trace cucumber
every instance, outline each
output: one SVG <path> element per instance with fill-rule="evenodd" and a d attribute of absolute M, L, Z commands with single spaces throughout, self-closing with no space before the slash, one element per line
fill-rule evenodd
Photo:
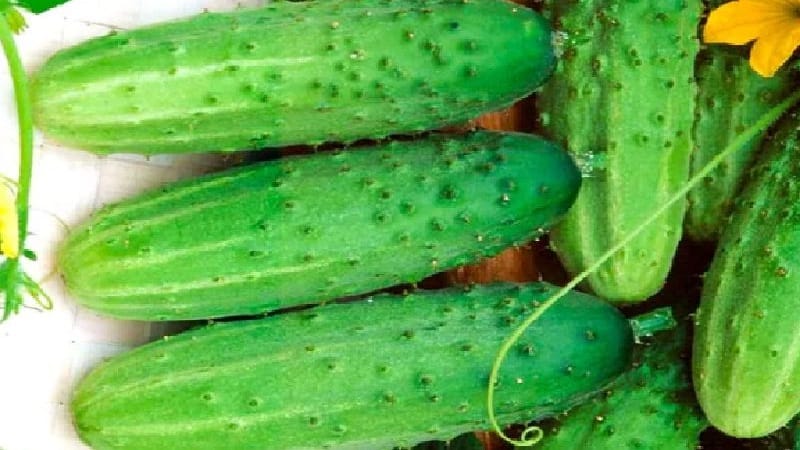
<path fill-rule="evenodd" d="M 532 10 L 501 0 L 323 0 L 303 2 L 273 2 L 262 8 L 210 14 L 95 39 L 54 55 L 35 75 L 33 87 L 35 121 L 45 134 L 61 143 L 100 153 L 128 152 L 145 154 L 237 150 L 384 137 L 390 134 L 416 132 L 466 121 L 485 112 L 503 108 L 536 89 L 551 72 L 554 60 L 550 28 L 544 19 Z"/>
<path fill-rule="evenodd" d="M 616 380 L 604 394 L 568 412 L 551 427 L 537 450 L 571 450 L 576 449 L 609 450 L 694 450 L 698 447 L 700 433 L 708 424 L 700 410 L 691 387 L 691 372 L 685 351 L 688 343 L 687 326 L 682 326 L 671 332 L 660 335 L 636 357 L 632 369 Z"/>
<path fill-rule="evenodd" d="M 694 62 L 699 46 L 696 34 L 701 8 L 701 0 L 666 0 L 655 2 L 603 0 L 547 0 L 545 10 L 562 36 L 563 55 L 554 75 L 544 87 L 539 102 L 541 125 L 546 136 L 563 145 L 580 161 L 592 168 L 575 205 L 562 223 L 553 230 L 551 242 L 563 264 L 573 274 L 583 271 L 648 217 L 688 180 L 692 122 L 695 106 Z M 679 202 L 638 237 L 588 278 L 587 285 L 596 294 L 612 301 L 629 303 L 643 300 L 661 289 L 668 272 L 681 234 L 685 203 Z"/>
<path fill-rule="evenodd" d="M 796 112 L 783 123 L 775 137 L 765 142 L 759 165 L 754 169 L 729 223 L 722 235 L 710 269 L 704 281 L 700 307 L 696 319 L 693 365 L 694 382 L 700 403 L 713 426 L 732 436 L 747 438 L 764 436 L 786 424 L 800 409 L 800 322 L 796 319 L 800 306 L 800 212 L 800 161 L 797 157 L 800 146 L 800 133 Z"/>
<path fill-rule="evenodd" d="M 423 279 L 429 275 L 491 255 L 534 238 L 564 214 L 576 197 L 582 178 L 566 152 L 534 135 L 479 132 L 460 136 L 434 135 L 418 141 L 386 143 L 356 151 L 341 151 L 278 160 L 183 182 L 104 209 L 67 237 L 59 253 L 59 267 L 69 292 L 88 308 L 118 318 L 148 320 L 194 319 L 259 313 L 300 304 L 329 300 Z"/>
<path fill-rule="evenodd" d="M 144 346 L 100 365 L 79 383 L 70 404 L 79 436 L 95 450 L 199 450 L 376 449 L 410 446 L 423 441 L 449 439 L 468 431 L 488 427 L 486 408 L 486 385 L 494 354 L 515 325 L 556 290 L 551 286 L 539 283 L 526 285 L 500 284 L 468 290 L 461 288 L 397 296 L 381 295 L 367 301 L 328 305 L 311 310 L 275 315 L 259 320 L 217 324 Z M 626 319 L 611 305 L 585 294 L 573 293 L 546 312 L 536 326 L 528 330 L 505 363 L 497 394 L 498 419 L 507 424 L 544 417 L 563 411 L 601 389 L 629 366 L 634 335 Z"/>
<path fill-rule="evenodd" d="M 794 446 L 795 450 L 800 450 L 800 419 L 796 419 L 795 421 L 794 428 Z"/>
<path fill-rule="evenodd" d="M 761 77 L 749 67 L 746 54 L 738 48 L 711 46 L 704 49 L 699 56 L 696 69 L 698 84 L 698 100 L 693 132 L 695 145 L 692 155 L 691 168 L 693 173 L 699 170 L 748 126 L 787 96 L 796 83 L 791 80 L 797 75 L 789 70 L 782 70 L 771 78 Z M 763 137 L 759 136 L 733 154 L 698 187 L 689 193 L 685 229 L 688 236 L 697 241 L 715 241 L 729 218 L 736 195 L 739 191 L 746 171 L 754 162 L 755 156 Z M 723 1 L 712 1 L 710 7 L 719 6 Z"/>

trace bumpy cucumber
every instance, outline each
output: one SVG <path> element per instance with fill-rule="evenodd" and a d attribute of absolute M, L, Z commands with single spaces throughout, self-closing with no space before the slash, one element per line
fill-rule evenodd
<path fill-rule="evenodd" d="M 499 284 L 466 291 L 462 288 L 400 296 L 382 295 L 368 301 L 329 305 L 308 311 L 276 315 L 254 321 L 218 324 L 145 346 L 101 365 L 78 385 L 71 405 L 79 435 L 96 450 L 196 450 L 375 449 L 410 446 L 423 441 L 449 439 L 467 431 L 486 427 L 486 383 L 494 354 L 513 326 L 556 290 L 544 284 L 517 285 Z M 601 389 L 630 365 L 633 332 L 623 316 L 609 304 L 584 294 L 573 293 L 546 312 L 536 326 L 529 329 L 506 362 L 496 395 L 499 418 L 505 424 L 539 418 L 563 411 Z"/>
<path fill-rule="evenodd" d="M 263 8 L 216 14 L 204 14 L 188 20 L 119 33 L 84 43 L 55 55 L 36 75 L 33 89 L 37 123 L 46 134 L 60 142 L 96 152 L 166 153 L 246 149 L 384 137 L 391 133 L 415 132 L 465 121 L 484 112 L 505 107 L 537 88 L 550 73 L 554 62 L 550 28 L 544 19 L 532 10 L 501 0 L 323 0 L 304 2 L 273 2 Z"/>
<path fill-rule="evenodd" d="M 567 450 L 580 449 L 603 450 L 696 450 L 700 433 L 708 425 L 698 406 L 690 383 L 691 373 L 688 361 L 684 362 L 688 341 L 685 326 L 659 336 L 637 356 L 632 369 L 617 380 L 604 395 L 577 407 L 559 419 L 549 430 L 542 443 L 537 448 L 541 450 Z"/>
<path fill-rule="evenodd" d="M 594 169 L 585 182 L 575 206 L 552 234 L 552 244 L 569 272 L 576 273 L 585 269 L 648 217 L 687 181 L 692 144 L 691 131 L 696 89 L 693 79 L 695 57 L 698 51 L 696 34 L 701 8 L 701 0 L 666 0 L 654 2 L 608 0 L 547 0 L 545 4 L 547 13 L 563 37 L 563 53 L 556 73 L 545 86 L 540 98 L 541 122 L 546 134 Z M 641 301 L 659 290 L 663 285 L 681 235 L 685 204 L 681 202 L 672 208 L 628 246 L 587 279 L 588 285 L 597 294 L 612 301 L 631 302 Z"/>
<path fill-rule="evenodd" d="M 786 68 L 771 78 L 762 78 L 749 67 L 746 54 L 738 49 L 710 45 L 700 53 L 696 70 L 698 83 L 698 101 L 693 133 L 695 142 L 691 165 L 692 172 L 698 171 L 747 127 L 773 107 L 787 95 L 793 85 L 792 78 L 798 76 Z M 733 154 L 698 187 L 689 193 L 687 214 L 685 226 L 687 234 L 693 239 L 701 241 L 716 240 L 730 215 L 735 196 L 739 192 L 746 170 L 754 161 L 755 153 L 763 139 L 759 137 Z M 712 1 L 710 7 L 719 6 L 723 1 Z"/>
<path fill-rule="evenodd" d="M 83 305 L 102 313 L 121 318 L 149 320 L 188 319 L 259 313 L 284 307 L 365 293 L 396 284 L 419 281 L 428 275 L 492 255 L 509 246 L 526 242 L 561 217 L 573 202 L 581 181 L 579 172 L 565 151 L 533 135 L 480 132 L 461 136 L 434 135 L 418 141 L 389 143 L 363 149 L 281 159 L 185 182 L 104 209 L 68 237 L 60 252 L 59 265 L 68 289 Z"/>
<path fill-rule="evenodd" d="M 722 234 L 719 247 L 704 283 L 700 307 L 698 311 L 693 361 L 694 382 L 700 403 L 711 423 L 725 433 L 737 437 L 758 437 L 766 435 L 786 424 L 800 409 L 800 322 L 796 319 L 800 305 L 800 183 L 800 161 L 797 157 L 800 139 L 796 116 L 792 116 L 784 123 L 776 136 L 767 141 L 761 151 L 763 159 L 752 173 L 745 190 L 735 208 L 731 221 Z"/>

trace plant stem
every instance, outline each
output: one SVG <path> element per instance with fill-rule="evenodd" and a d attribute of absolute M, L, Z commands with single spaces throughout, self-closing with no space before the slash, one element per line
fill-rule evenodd
<path fill-rule="evenodd" d="M 639 343 L 641 338 L 650 337 L 659 332 L 674 329 L 678 324 L 673 316 L 671 307 L 662 307 L 634 317 L 629 320 L 634 336 L 635 341 Z"/>
<path fill-rule="evenodd" d="M 20 155 L 17 185 L 16 206 L 18 218 L 18 255 L 14 258 L 7 258 L 0 266 L 0 271 L 4 276 L 0 283 L 4 290 L 5 302 L 1 322 L 9 318 L 11 314 L 17 312 L 23 301 L 23 296 L 27 293 L 46 309 L 53 307 L 50 299 L 37 283 L 29 278 L 23 271 L 19 255 L 23 255 L 28 231 L 30 190 L 32 179 L 33 155 L 33 125 L 31 100 L 28 85 L 27 75 L 21 60 L 14 37 L 14 25 L 24 27 L 24 19 L 14 8 L 6 4 L 0 12 L 0 40 L 12 80 L 18 117 Z"/>
<path fill-rule="evenodd" d="M 17 205 L 19 225 L 19 255 L 23 252 L 27 235 L 29 202 L 33 161 L 33 126 L 31 104 L 27 76 L 14 40 L 14 35 L 6 19 L 7 10 L 3 12 L 3 16 L 0 22 L 0 44 L 3 48 L 13 83 L 19 126 L 20 155 L 18 180 Z"/>

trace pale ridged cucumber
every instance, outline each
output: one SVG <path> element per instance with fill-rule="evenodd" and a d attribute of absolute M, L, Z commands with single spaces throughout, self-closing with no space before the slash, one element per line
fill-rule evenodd
<path fill-rule="evenodd" d="M 458 136 L 434 135 L 417 141 L 388 143 L 362 149 L 282 159 L 180 183 L 104 209 L 68 237 L 60 250 L 59 263 L 67 288 L 85 307 L 119 318 L 150 320 L 192 319 L 258 313 L 299 304 L 323 301 L 420 280 L 432 274 L 499 253 L 504 248 L 530 240 L 561 217 L 573 202 L 581 182 L 579 171 L 565 152 L 534 135 L 481 132 Z"/>
<path fill-rule="evenodd" d="M 556 73 L 544 87 L 539 103 L 542 124 L 546 135 L 564 146 L 580 160 L 597 167 L 585 181 L 577 202 L 565 219 L 553 232 L 551 243 L 569 272 L 578 273 L 585 269 L 647 218 L 688 180 L 692 122 L 695 106 L 694 62 L 699 46 L 696 36 L 701 8 L 701 0 L 666 0 L 655 2 L 607 0 L 550 0 L 545 2 L 547 13 L 563 39 L 563 52 Z M 685 204 L 679 202 L 638 237 L 588 278 L 587 283 L 593 292 L 612 301 L 633 302 L 644 300 L 662 288 L 681 235 Z"/>
<path fill-rule="evenodd" d="M 781 101 L 792 89 L 797 73 L 786 68 L 771 78 L 761 77 L 750 68 L 746 55 L 739 49 L 712 46 L 703 50 L 698 58 L 696 70 L 698 83 L 698 101 L 693 133 L 695 146 L 692 156 L 692 172 L 698 171 L 712 158 L 726 147 L 732 140 L 771 108 Z M 739 191 L 746 171 L 754 161 L 754 157 L 763 138 L 753 139 L 747 146 L 739 149 L 688 195 L 688 208 L 685 226 L 687 234 L 693 239 L 700 241 L 712 241 L 717 239 L 724 225 L 728 221 L 735 198 Z M 715 1 L 710 6 L 717 6 L 723 2 Z"/>
<path fill-rule="evenodd" d="M 701 302 L 697 317 L 693 357 L 694 384 L 700 403 L 711 423 L 725 433 L 737 437 L 762 437 L 786 424 L 800 409 L 800 322 L 797 315 L 800 310 L 800 204 L 800 157 L 800 131 L 795 113 L 785 121 L 776 136 L 766 141 L 762 150 L 761 161 L 754 171 L 721 237 L 720 244 L 704 283 Z"/>
<path fill-rule="evenodd" d="M 530 9 L 502 0 L 323 0 L 303 2 L 275 1 L 262 8 L 225 13 L 208 13 L 186 20 L 117 33 L 63 51 L 51 58 L 35 76 L 33 89 L 37 126 L 56 141 L 100 153 L 124 152 L 153 153 L 225 151 L 383 137 L 391 133 L 416 132 L 462 122 L 486 112 L 505 107 L 534 90 L 551 72 L 554 60 L 550 28 L 544 19 Z"/>
<path fill-rule="evenodd" d="M 514 326 L 556 290 L 544 284 L 517 285 L 499 284 L 466 291 L 462 288 L 400 296 L 379 296 L 367 301 L 325 306 L 307 311 L 275 315 L 261 320 L 214 325 L 142 347 L 102 364 L 78 385 L 71 405 L 79 435 L 96 450 L 275 450 L 306 449 L 371 450 L 410 446 L 422 441 L 448 439 L 470 430 L 486 428 L 486 385 L 494 354 Z M 563 411 L 601 389 L 629 366 L 634 337 L 628 321 L 611 305 L 585 294 L 571 293 L 545 313 L 536 326 L 529 329 L 506 360 L 497 393 L 498 418 L 505 424 L 541 418 Z"/>

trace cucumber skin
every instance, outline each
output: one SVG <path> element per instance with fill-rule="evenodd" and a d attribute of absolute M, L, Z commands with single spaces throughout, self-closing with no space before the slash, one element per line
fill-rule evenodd
<path fill-rule="evenodd" d="M 100 153 L 171 153 L 238 150 L 384 137 L 390 134 L 417 132 L 463 122 L 489 111 L 504 108 L 533 91 L 550 75 L 554 62 L 550 28 L 544 19 L 532 10 L 501 0 L 327 0 L 306 2 L 276 2 L 259 9 L 200 15 L 185 21 L 163 24 L 95 39 L 56 54 L 35 75 L 32 88 L 36 123 L 47 135 L 60 143 Z"/>
<path fill-rule="evenodd" d="M 798 75 L 788 69 L 780 71 L 772 78 L 761 77 L 750 68 L 746 54 L 736 49 L 711 46 L 704 49 L 698 58 L 697 70 L 698 90 L 697 109 L 693 131 L 695 146 L 692 154 L 691 169 L 693 174 L 701 169 L 751 124 L 789 94 L 796 83 L 792 79 Z M 764 137 L 760 136 L 732 154 L 699 186 L 689 193 L 685 229 L 688 236 L 697 241 L 715 241 L 729 219 L 735 198 L 739 191 L 748 168 L 754 163 L 756 153 Z"/>
<path fill-rule="evenodd" d="M 545 136 L 562 145 L 580 161 L 596 162 L 604 166 L 595 170 L 585 179 L 578 200 L 565 219 L 553 230 L 551 242 L 562 262 L 572 275 L 583 271 L 648 217 L 688 180 L 689 160 L 692 147 L 691 130 L 695 104 L 694 60 L 700 46 L 695 35 L 701 9 L 701 0 L 668 0 L 656 2 L 606 0 L 547 0 L 544 6 L 557 31 L 565 32 L 563 53 L 554 75 L 544 86 L 539 99 L 540 120 Z M 631 303 L 644 300 L 661 289 L 670 268 L 682 231 L 685 202 L 679 202 L 637 238 L 587 279 L 587 286 L 599 296 L 615 302 Z"/>
<path fill-rule="evenodd" d="M 184 182 L 102 210 L 68 237 L 59 252 L 59 267 L 69 292 L 88 308 L 118 318 L 148 320 L 195 319 L 259 313 L 305 303 L 320 302 L 420 280 L 435 273 L 499 253 L 510 245 L 520 245 L 535 237 L 563 215 L 575 199 L 582 178 L 567 153 L 540 138 L 518 133 L 479 132 L 460 136 L 434 135 L 422 140 L 381 144 L 371 148 L 282 159 Z"/>
<path fill-rule="evenodd" d="M 691 385 L 691 372 L 685 349 L 689 341 L 687 337 L 688 326 L 682 326 L 668 333 L 661 333 L 636 357 L 632 368 L 613 383 L 605 394 L 578 406 L 560 418 L 537 447 L 540 450 L 565 450 L 580 449 L 603 450 L 696 450 L 700 434 L 709 424 L 698 407 Z"/>
<path fill-rule="evenodd" d="M 374 449 L 410 446 L 427 440 L 446 440 L 470 430 L 486 428 L 486 385 L 493 359 L 502 341 L 525 316 L 556 290 L 552 286 L 536 283 L 527 285 L 499 284 L 467 290 L 460 288 L 399 296 L 381 295 L 369 301 L 329 305 L 306 311 L 275 315 L 259 320 L 218 324 L 153 343 L 101 364 L 77 386 L 71 405 L 79 436 L 96 450 L 203 450 Z M 545 313 L 539 322 L 528 330 L 504 363 L 497 395 L 498 418 L 504 425 L 559 413 L 600 390 L 629 366 L 632 349 L 632 332 L 626 319 L 609 304 L 585 294 L 571 293 Z"/>
<path fill-rule="evenodd" d="M 731 221 L 723 233 L 709 272 L 705 278 L 700 305 L 696 319 L 693 364 L 694 383 L 701 406 L 712 424 L 725 433 L 735 437 L 748 438 L 764 436 L 786 424 L 800 409 L 800 328 L 796 319 L 800 304 L 800 285 L 796 278 L 800 272 L 800 186 L 800 161 L 797 157 L 800 140 L 800 130 L 796 129 L 796 112 L 781 126 L 776 136 L 765 141 L 760 162 L 753 171 L 735 208 Z"/>

